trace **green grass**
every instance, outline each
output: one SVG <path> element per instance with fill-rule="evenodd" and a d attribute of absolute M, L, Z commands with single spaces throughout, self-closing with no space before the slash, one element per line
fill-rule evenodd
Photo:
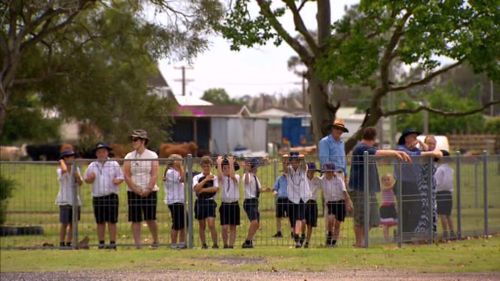
<path fill-rule="evenodd" d="M 44 235 L 38 236 L 26 236 L 4 237 L 0 238 L 1 247 L 20 246 L 39 246 L 45 242 L 57 244 L 58 240 L 58 208 L 54 203 L 58 190 L 55 164 L 14 164 L 3 162 L 0 166 L 0 173 L 15 180 L 17 184 L 13 197 L 9 200 L 7 220 L 7 225 L 41 225 L 44 229 Z M 483 218 L 483 165 L 464 161 L 461 172 L 462 192 L 462 228 L 465 235 L 481 235 L 484 227 Z M 291 239 L 275 239 L 271 238 L 275 231 L 274 206 L 274 198 L 270 192 L 264 192 L 261 197 L 260 204 L 262 226 L 256 237 L 256 242 L 261 245 L 268 245 L 287 246 L 292 244 Z M 490 232 L 500 232 L 500 191 L 496 183 L 500 182 L 497 163 L 491 162 L 488 168 L 489 220 Z M 83 203 L 81 220 L 79 224 L 80 236 L 90 236 L 91 243 L 95 243 L 95 225 L 92 210 L 90 186 L 85 184 L 81 189 L 81 195 Z M 120 194 L 119 243 L 132 243 L 129 223 L 127 222 L 126 185 L 122 183 Z M 158 199 L 158 220 L 160 228 L 160 241 L 167 244 L 170 227 L 170 215 L 163 201 L 164 193 L 162 184 L 159 179 L 160 190 Z M 258 175 L 264 187 L 272 188 L 276 176 L 273 165 L 260 167 Z M 353 239 L 351 218 L 347 218 L 342 228 L 340 246 L 347 248 L 351 246 Z M 324 238 L 324 220 L 320 217 L 312 241 L 312 246 L 321 246 Z M 241 224 L 238 230 L 237 244 L 242 244 L 248 228 L 248 224 L 245 213 L 241 210 Z M 370 232 L 372 243 L 379 243 L 382 239 L 382 232 L 379 227 Z M 393 166 L 387 163 L 379 163 L 380 174 L 393 171 Z M 198 245 L 197 226 L 195 221 L 195 245 Z M 150 238 L 145 227 L 143 229 L 144 238 Z M 278 165 L 276 171 L 281 171 L 281 165 Z M 456 209 L 452 215 L 456 220 Z M 287 221 L 283 220 L 283 225 L 287 226 Z M 199 167 L 195 165 L 195 170 L 200 171 Z M 165 166 L 161 166 L 161 174 Z M 239 192 L 243 196 L 243 189 Z M 287 230 L 284 235 L 288 237 Z M 82 170 L 85 171 L 85 165 Z"/>
<path fill-rule="evenodd" d="M 275 247 L 260 247 L 249 250 L 236 249 L 232 250 L 206 250 L 196 249 L 179 251 L 162 248 L 157 250 L 144 249 L 140 250 L 121 248 L 117 251 L 83 250 L 72 251 L 48 250 L 1 250 L 0 255 L 0 264 L 1 272 L 20 272 L 103 270 L 128 270 L 132 268 L 140 268 L 142 272 L 160 270 L 245 271 L 324 271 L 358 269 L 368 270 L 389 269 L 414 272 L 485 272 L 500 271 L 500 236 L 487 239 L 475 239 L 444 244 L 412 246 L 397 248 L 393 246 L 379 246 L 368 249 L 338 248 L 330 249 L 291 249 L 285 246 Z"/>

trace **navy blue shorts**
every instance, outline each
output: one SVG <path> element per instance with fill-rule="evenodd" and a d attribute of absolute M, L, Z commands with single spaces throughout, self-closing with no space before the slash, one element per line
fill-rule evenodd
<path fill-rule="evenodd" d="M 249 221 L 253 221 L 255 220 L 260 221 L 260 214 L 258 209 L 259 203 L 258 199 L 254 198 L 252 199 L 246 199 L 244 200 L 243 207 L 246 213 L 249 220 Z"/>
<path fill-rule="evenodd" d="M 203 220 L 210 217 L 216 218 L 216 210 L 217 204 L 214 200 L 202 199 L 197 199 L 194 206 L 195 210 L 195 219 L 199 220 Z"/>
<path fill-rule="evenodd" d="M 174 204 L 169 204 L 168 207 L 170 211 L 172 219 L 172 229 L 175 230 L 181 230 L 185 228 L 185 211 L 184 204 L 180 203 L 172 203 Z"/>
<path fill-rule="evenodd" d="M 115 224 L 118 220 L 118 216 L 119 200 L 117 194 L 112 194 L 98 197 L 93 197 L 94 216 L 97 224 L 101 224 L 106 222 Z"/>
<path fill-rule="evenodd" d="M 61 224 L 68 224 L 72 223 L 73 207 L 70 205 L 60 205 L 59 208 L 59 220 Z M 80 207 L 77 207 L 77 216 L 78 222 L 80 219 Z"/>
<path fill-rule="evenodd" d="M 277 198 L 276 203 L 276 216 L 277 218 L 281 218 L 288 217 L 289 215 L 288 211 L 289 207 L 289 202 L 288 198 Z"/>
<path fill-rule="evenodd" d="M 341 200 L 337 201 L 328 201 L 327 204 L 328 211 L 328 215 L 334 215 L 337 220 L 343 222 L 345 218 L 346 214 L 346 211 L 345 200 Z"/>
<path fill-rule="evenodd" d="M 315 227 L 317 226 L 318 214 L 318 206 L 316 201 L 314 200 L 308 200 L 305 206 L 305 220 L 307 225 L 312 225 L 310 226 Z"/>
<path fill-rule="evenodd" d="M 301 201 L 297 204 L 296 204 L 292 202 L 289 203 L 289 214 L 292 226 L 294 228 L 297 220 L 301 220 L 301 221 L 305 219 L 305 204 L 302 199 Z"/>
<path fill-rule="evenodd" d="M 239 204 L 236 200 L 236 202 L 227 203 L 223 202 L 222 203 L 219 209 L 220 215 L 220 221 L 221 225 L 239 225 L 240 223 L 240 209 Z"/>
<path fill-rule="evenodd" d="M 128 198 L 128 203 L 129 207 L 128 218 L 129 222 L 141 222 L 144 220 L 149 221 L 156 220 L 157 200 L 157 192 L 155 191 L 151 192 L 147 197 L 142 197 L 135 193 L 130 191 L 127 192 Z"/>

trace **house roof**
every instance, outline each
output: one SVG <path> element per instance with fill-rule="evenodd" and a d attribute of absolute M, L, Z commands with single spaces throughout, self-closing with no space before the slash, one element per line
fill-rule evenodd
<path fill-rule="evenodd" d="M 175 116 L 185 116 L 208 117 L 249 117 L 251 114 L 247 107 L 244 104 L 243 106 L 239 105 L 201 105 L 199 106 L 178 106 Z"/>
<path fill-rule="evenodd" d="M 289 112 L 282 109 L 276 108 L 269 108 L 271 109 L 264 110 L 260 112 L 253 114 L 254 116 L 263 117 L 273 118 L 280 117 L 289 116 L 293 116 L 294 114 Z"/>
<path fill-rule="evenodd" d="M 197 98 L 190 96 L 185 96 L 175 95 L 174 97 L 176 101 L 179 106 L 210 106 L 214 105 L 212 103 L 199 98 Z"/>

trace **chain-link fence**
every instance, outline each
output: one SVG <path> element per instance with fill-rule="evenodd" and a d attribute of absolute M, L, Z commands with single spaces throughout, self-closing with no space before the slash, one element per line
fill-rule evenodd
<path fill-rule="evenodd" d="M 81 240 L 88 236 L 90 247 L 114 246 L 150 246 L 203 247 L 203 240 L 209 248 L 214 245 L 240 247 L 250 239 L 253 246 L 282 246 L 293 247 L 297 244 L 293 236 L 290 215 L 297 217 L 297 212 L 279 188 L 285 184 L 282 174 L 290 168 L 283 165 L 282 159 L 257 159 L 257 164 L 238 158 L 239 169 L 233 173 L 225 162 L 218 172 L 216 159 L 212 158 L 208 168 L 197 158 L 186 157 L 174 166 L 172 159 L 143 159 L 108 161 L 104 163 L 90 164 L 96 160 L 77 160 L 63 173 L 58 162 L 0 162 L 0 176 L 15 181 L 13 193 L 6 206 L 6 222 L 0 229 L 1 248 L 58 248 L 61 242 L 70 247 L 87 246 L 87 241 L 79 245 Z M 431 243 L 442 240 L 461 239 L 471 235 L 485 235 L 500 232 L 500 189 L 500 157 L 496 155 L 462 156 L 456 155 L 437 162 L 429 158 L 414 158 L 413 163 L 403 163 L 398 160 L 367 156 L 361 162 L 362 172 L 352 173 L 350 167 L 356 163 L 348 159 L 347 178 L 335 172 L 334 178 L 344 179 L 355 209 L 346 213 L 350 205 L 348 198 L 341 204 L 333 199 L 343 194 L 341 190 L 325 190 L 328 180 L 320 181 L 319 190 L 313 197 L 303 197 L 304 211 L 307 221 L 303 225 L 314 224 L 309 240 L 306 227 L 297 231 L 302 246 L 308 240 L 309 248 L 329 246 L 334 238 L 337 247 L 351 247 L 359 243 L 356 230 L 361 230 L 362 247 L 377 244 Z M 445 174 L 451 172 L 452 189 L 441 191 L 443 183 L 435 178 L 445 163 L 448 168 Z M 363 177 L 362 186 L 353 187 L 357 181 L 354 177 Z M 326 178 L 328 171 L 314 173 L 316 177 Z M 157 174 L 151 173 L 152 163 L 158 163 Z M 318 163 L 317 159 L 311 158 L 305 161 Z M 207 177 L 208 172 L 220 178 Z M 213 193 L 213 186 L 218 186 L 217 193 Z M 445 175 L 446 181 L 450 182 L 450 177 Z M 451 225 L 442 222 L 449 219 Z M 258 216 L 255 208 L 258 201 Z M 329 188 L 340 188 L 334 184 Z M 200 228 L 205 230 L 201 236 Z"/>

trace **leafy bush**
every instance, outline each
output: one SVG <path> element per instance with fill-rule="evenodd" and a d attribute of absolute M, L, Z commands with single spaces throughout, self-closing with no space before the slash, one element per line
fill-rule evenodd
<path fill-rule="evenodd" d="M 12 192 L 14 188 L 15 184 L 15 181 L 4 177 L 4 176 L 0 174 L 0 225 L 4 224 L 6 220 L 6 215 L 8 199 L 12 196 Z"/>

